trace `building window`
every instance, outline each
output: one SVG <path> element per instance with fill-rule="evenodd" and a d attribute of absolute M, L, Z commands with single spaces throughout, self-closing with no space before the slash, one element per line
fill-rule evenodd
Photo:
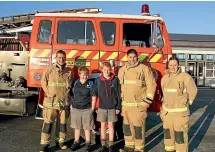
<path fill-rule="evenodd" d="M 215 64 L 212 62 L 207 62 L 206 65 L 206 77 L 211 77 L 209 78 L 214 77 L 215 77 L 214 72 L 215 74 L 215 67 L 214 69 Z"/>
<path fill-rule="evenodd" d="M 94 28 L 93 22 L 89 21 L 59 21 L 58 24 L 58 31 L 57 42 L 60 44 L 71 44 L 88 45 L 95 45 L 96 43 L 96 36 Z"/>
<path fill-rule="evenodd" d="M 181 60 L 185 60 L 185 54 L 177 54 L 178 59 Z"/>
<path fill-rule="evenodd" d="M 213 70 L 206 70 L 206 77 L 213 77 Z"/>
<path fill-rule="evenodd" d="M 206 59 L 212 61 L 213 61 L 213 55 L 206 55 Z"/>
<path fill-rule="evenodd" d="M 103 38 L 103 41 L 105 45 L 109 46 L 113 46 L 115 44 L 116 30 L 116 26 L 115 22 L 101 22 L 101 30 Z"/>
<path fill-rule="evenodd" d="M 196 55 L 192 54 L 189 54 L 188 56 L 188 60 L 195 60 Z"/>
<path fill-rule="evenodd" d="M 206 69 L 212 69 L 213 71 L 213 62 L 207 62 L 206 65 Z"/>
<path fill-rule="evenodd" d="M 196 59 L 199 60 L 203 60 L 203 55 L 199 54 L 197 56 L 196 54 Z"/>

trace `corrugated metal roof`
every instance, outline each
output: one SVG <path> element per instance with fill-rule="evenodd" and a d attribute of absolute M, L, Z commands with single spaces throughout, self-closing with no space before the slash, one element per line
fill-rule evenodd
<path fill-rule="evenodd" d="M 169 34 L 171 42 L 172 47 L 186 47 L 203 48 L 215 48 L 215 35 L 205 35 L 189 34 Z"/>

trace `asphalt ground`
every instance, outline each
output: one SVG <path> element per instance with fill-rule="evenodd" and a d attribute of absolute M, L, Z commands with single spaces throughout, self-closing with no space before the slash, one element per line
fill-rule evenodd
<path fill-rule="evenodd" d="M 189 152 L 215 152 L 215 117 L 214 119 L 215 111 L 215 90 L 200 88 L 198 94 L 198 95 L 194 103 L 191 107 L 191 114 L 189 126 Z M 0 115 L 0 152 L 38 152 L 40 148 L 40 135 L 42 124 L 42 120 L 37 120 L 32 116 L 25 117 Z M 164 152 L 163 137 L 163 132 L 162 123 L 159 116 L 155 114 L 149 114 L 146 124 L 146 139 L 145 152 Z M 68 133 L 67 137 L 69 146 L 73 143 L 73 129 L 69 128 L 68 124 Z M 49 150 L 51 152 L 63 152 L 55 147 L 54 141 L 53 140 L 51 146 Z M 123 139 L 115 142 L 116 151 L 123 146 Z M 99 146 L 93 145 L 94 150 L 95 152 L 99 151 Z M 77 151 L 80 152 L 84 152 L 84 148 Z M 71 150 L 67 149 L 64 152 L 69 152 Z M 54 139 L 54 133 L 51 138 Z"/>

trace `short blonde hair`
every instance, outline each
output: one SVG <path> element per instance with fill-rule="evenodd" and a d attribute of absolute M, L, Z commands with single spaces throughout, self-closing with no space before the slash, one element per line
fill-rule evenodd
<path fill-rule="evenodd" d="M 79 68 L 78 71 L 79 76 L 82 72 L 83 73 L 89 74 L 89 69 L 87 67 L 83 66 Z"/>

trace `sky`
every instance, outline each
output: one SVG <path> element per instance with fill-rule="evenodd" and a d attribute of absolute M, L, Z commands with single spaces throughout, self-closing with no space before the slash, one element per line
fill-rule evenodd
<path fill-rule="evenodd" d="M 31 13 L 35 11 L 35 10 L 40 11 L 47 11 L 79 8 L 96 7 L 102 9 L 103 13 L 116 14 L 132 14 L 139 15 L 141 11 L 142 4 L 148 4 L 150 8 L 150 13 L 153 14 L 159 13 L 166 23 L 168 32 L 170 33 L 191 34 L 200 34 L 215 35 L 215 1 L 213 2 L 169 2 L 139 1 L 134 2 L 111 1 L 107 2 L 97 1 L 89 2 L 91 1 L 82 1 L 76 2 L 78 1 L 62 2 L 64 1 L 58 2 L 45 2 L 39 1 L 25 2 L 27 1 L 19 2 L 8 2 L 0 1 L 0 16 L 4 16 L 15 15 L 26 13 Z"/>

